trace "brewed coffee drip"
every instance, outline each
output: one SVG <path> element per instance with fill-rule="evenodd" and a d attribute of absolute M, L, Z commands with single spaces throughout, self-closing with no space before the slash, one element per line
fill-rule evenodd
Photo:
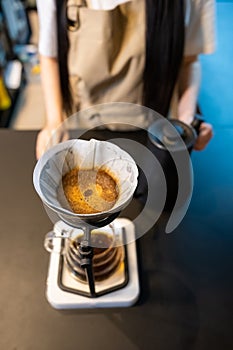
<path fill-rule="evenodd" d="M 91 244 L 93 248 L 93 255 L 92 264 L 94 277 L 95 281 L 102 281 L 106 279 L 112 275 L 120 267 L 123 257 L 123 251 L 122 247 L 114 247 L 113 244 L 112 237 L 106 233 L 100 231 L 95 233 L 91 234 Z M 65 257 L 67 265 L 69 269 L 73 276 L 86 283 L 86 275 L 85 270 L 81 266 L 81 256 L 79 247 L 81 242 L 83 238 L 83 234 L 70 241 L 67 248 L 67 252 Z"/>
<path fill-rule="evenodd" d="M 80 214 L 90 214 L 110 210 L 116 202 L 118 195 L 119 191 L 118 186 L 116 182 L 111 175 L 104 170 L 98 169 L 79 169 L 77 166 L 63 176 L 62 182 L 64 193 L 69 204 L 73 212 Z"/>

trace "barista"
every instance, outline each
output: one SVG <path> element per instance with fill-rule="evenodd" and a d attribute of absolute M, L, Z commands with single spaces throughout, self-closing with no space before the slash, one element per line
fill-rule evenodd
<path fill-rule="evenodd" d="M 198 55 L 202 53 L 206 54 L 214 52 L 214 0 L 86 0 L 49 0 L 45 1 L 37 0 L 37 7 L 39 16 L 40 32 L 39 46 L 42 84 L 44 94 L 46 113 L 46 124 L 38 135 L 36 150 L 38 158 L 42 155 L 49 140 L 54 131 L 66 117 L 77 111 L 100 103 L 111 102 L 129 102 L 144 105 L 155 110 L 166 117 L 176 118 L 190 125 L 195 113 L 201 76 Z M 200 150 L 205 148 L 212 136 L 212 126 L 207 123 L 201 123 L 200 132 L 195 145 L 195 149 Z M 64 140 L 66 136 L 61 134 L 59 141 Z"/>

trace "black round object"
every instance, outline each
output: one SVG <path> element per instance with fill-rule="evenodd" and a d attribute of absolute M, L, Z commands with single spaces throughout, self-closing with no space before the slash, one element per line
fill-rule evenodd
<path fill-rule="evenodd" d="M 162 122 L 159 120 L 150 125 L 148 129 L 148 136 L 150 140 L 154 145 L 160 149 L 168 150 L 168 148 L 174 151 L 180 151 L 184 146 L 182 142 L 179 142 L 182 140 L 189 152 L 191 151 L 195 142 L 197 135 L 196 131 L 193 127 L 188 125 L 183 122 L 176 119 L 170 119 L 168 125 L 168 120 Z"/>

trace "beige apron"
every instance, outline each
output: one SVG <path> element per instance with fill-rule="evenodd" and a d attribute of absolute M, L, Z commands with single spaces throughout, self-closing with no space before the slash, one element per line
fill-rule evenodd
<path fill-rule="evenodd" d="M 143 80 L 143 74 L 145 62 L 145 0 L 133 0 L 126 3 L 122 4 L 111 10 L 96 10 L 85 7 L 79 7 L 78 15 L 79 27 L 76 31 L 69 31 L 70 48 L 68 62 L 71 83 L 75 105 L 75 111 L 89 107 L 98 104 L 112 102 L 129 102 L 137 104 L 142 104 Z M 68 0 L 67 7 L 67 16 L 69 16 L 69 8 L 75 9 L 77 17 L 77 8 L 80 4 L 80 0 Z"/>

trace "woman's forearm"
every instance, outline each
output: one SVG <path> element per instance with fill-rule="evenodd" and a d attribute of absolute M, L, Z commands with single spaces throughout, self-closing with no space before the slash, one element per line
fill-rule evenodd
<path fill-rule="evenodd" d="M 52 129 L 57 127 L 63 120 L 63 116 L 62 99 L 60 85 L 59 70 L 58 63 L 56 58 L 49 57 L 41 55 L 40 57 L 41 73 L 41 80 L 44 97 L 46 114 L 46 127 Z"/>
<path fill-rule="evenodd" d="M 199 91 L 201 79 L 201 68 L 200 63 L 197 56 L 192 56 L 185 59 L 181 69 L 178 86 L 179 88 L 179 99 L 178 114 L 178 118 L 182 121 L 189 124 L 191 123 L 196 112 L 197 102 Z"/>
<path fill-rule="evenodd" d="M 196 112 L 197 103 L 200 85 L 201 79 L 201 68 L 200 63 L 197 56 L 188 57 L 183 64 L 181 71 L 179 82 L 179 97 L 180 95 L 178 110 L 178 115 L 179 119 L 187 124 L 191 124 L 191 123 Z M 212 125 L 205 122 L 203 122 L 200 127 L 199 132 L 194 147 L 195 150 L 202 150 L 206 147 L 213 136 L 213 130 Z"/>

